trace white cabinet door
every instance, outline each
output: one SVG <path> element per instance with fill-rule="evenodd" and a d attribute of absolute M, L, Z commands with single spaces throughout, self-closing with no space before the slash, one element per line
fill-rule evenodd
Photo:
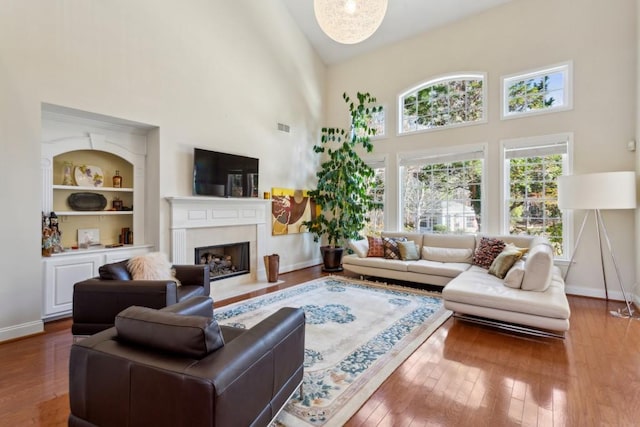
<path fill-rule="evenodd" d="M 105 257 L 101 254 L 88 254 L 80 256 L 43 259 L 44 272 L 44 305 L 43 310 L 45 319 L 54 316 L 59 316 L 71 313 L 72 307 L 73 291 L 73 287 L 75 283 L 98 275 L 98 269 Z"/>

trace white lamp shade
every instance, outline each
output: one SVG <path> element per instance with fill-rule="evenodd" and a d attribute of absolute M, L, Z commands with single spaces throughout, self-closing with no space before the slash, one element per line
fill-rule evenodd
<path fill-rule="evenodd" d="M 320 27 L 329 37 L 338 42 L 344 44 L 353 44 L 361 42 L 371 36 L 379 27 L 386 13 L 387 7 L 387 0 L 314 0 L 314 10 L 316 19 Z"/>
<path fill-rule="evenodd" d="M 586 174 L 562 176 L 558 178 L 558 205 L 560 209 L 579 209 L 583 210 L 600 209 L 636 209 L 636 176 L 634 171 L 623 171 L 621 172 L 613 172 Z"/>

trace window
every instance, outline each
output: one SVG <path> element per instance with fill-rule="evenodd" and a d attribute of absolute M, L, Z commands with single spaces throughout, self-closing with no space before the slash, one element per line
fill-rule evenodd
<path fill-rule="evenodd" d="M 366 163 L 374 170 L 374 175 L 370 189 L 370 194 L 373 195 L 374 202 L 378 204 L 379 207 L 369 212 L 368 216 L 368 220 L 362 233 L 365 235 L 380 235 L 384 228 L 385 177 L 385 167 L 384 160 L 380 161 Z"/>
<path fill-rule="evenodd" d="M 571 85 L 571 62 L 562 64 L 502 78 L 502 119 L 520 117 L 527 115 L 560 111 L 572 108 Z"/>
<path fill-rule="evenodd" d="M 399 134 L 457 126 L 467 124 L 475 124 L 486 121 L 486 91 L 484 74 L 466 74 L 464 75 L 450 75 L 429 81 L 400 95 L 399 100 Z"/>
<path fill-rule="evenodd" d="M 567 220 L 564 213 L 558 208 L 557 177 L 568 173 L 569 165 L 568 157 L 570 136 L 565 134 L 551 136 L 503 142 L 505 200 L 503 225 L 504 231 L 510 234 L 525 234 L 546 236 L 552 244 L 555 256 L 559 258 L 567 258 Z"/>
<path fill-rule="evenodd" d="M 482 221 L 483 194 L 482 190 L 483 176 L 484 148 L 480 148 L 469 151 L 458 153 L 419 157 L 408 156 L 400 161 L 401 171 L 402 228 L 406 231 L 445 233 L 475 233 L 482 230 Z"/>
<path fill-rule="evenodd" d="M 371 114 L 369 118 L 369 127 L 375 130 L 375 134 L 371 137 L 374 138 L 385 137 L 385 112 L 384 108 L 377 112 Z"/>

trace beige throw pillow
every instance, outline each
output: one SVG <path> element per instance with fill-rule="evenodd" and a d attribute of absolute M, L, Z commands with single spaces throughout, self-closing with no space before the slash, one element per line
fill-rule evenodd
<path fill-rule="evenodd" d="M 129 260 L 127 267 L 131 275 L 133 280 L 171 280 L 175 281 L 177 286 L 181 285 L 180 281 L 175 276 L 175 272 L 172 267 L 172 264 L 168 261 L 167 256 L 163 253 L 156 252 L 134 257 Z"/>
<path fill-rule="evenodd" d="M 490 267 L 488 273 L 494 275 L 502 280 L 506 275 L 511 268 L 522 256 L 521 252 L 517 250 L 511 250 L 505 249 L 495 258 Z"/>
<path fill-rule="evenodd" d="M 551 246 L 547 244 L 538 244 L 533 247 L 528 254 L 525 263 L 525 272 L 521 288 L 525 290 L 542 292 L 547 290 L 551 283 L 553 264 L 553 252 Z"/>
<path fill-rule="evenodd" d="M 349 243 L 349 248 L 353 250 L 357 255 L 360 258 L 366 258 L 367 256 L 368 251 L 369 247 L 368 243 L 368 239 L 362 239 L 360 240 L 350 240 Z"/>
<path fill-rule="evenodd" d="M 402 242 L 402 241 L 398 242 L 398 245 L 402 261 L 403 260 L 419 260 L 420 257 L 418 251 L 417 247 L 414 241 L 410 240 Z"/>
<path fill-rule="evenodd" d="M 522 284 L 523 277 L 525 272 L 523 266 L 514 266 L 509 270 L 504 279 L 503 284 L 508 287 L 516 289 L 520 289 Z"/>

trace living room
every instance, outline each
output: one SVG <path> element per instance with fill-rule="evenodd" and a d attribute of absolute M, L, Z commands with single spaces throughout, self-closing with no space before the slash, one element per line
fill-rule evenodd
<path fill-rule="evenodd" d="M 345 126 L 348 122 L 341 93 L 371 92 L 386 109 L 386 135 L 376 139 L 373 156 L 386 164 L 385 222 L 400 225 L 398 159 L 407 153 L 440 152 L 472 146 L 486 146 L 486 172 L 483 232 L 502 233 L 501 142 L 559 134 L 572 134 L 572 174 L 637 170 L 637 152 L 628 151 L 627 142 L 638 139 L 637 110 L 638 5 L 636 1 L 595 2 L 515 0 L 412 38 L 339 63 L 325 65 L 281 2 L 215 1 L 184 5 L 146 1 L 127 2 L 10 0 L 2 3 L 0 16 L 2 136 L 5 153 L 2 164 L 11 184 L 13 176 L 23 180 L 21 185 L 5 185 L 5 199 L 13 208 L 3 214 L 6 247 L 2 261 L 6 275 L 0 286 L 0 342 L 42 332 L 43 295 L 40 240 L 42 201 L 42 103 L 148 124 L 154 128 L 147 157 L 148 241 L 160 251 L 171 253 L 170 207 L 165 198 L 192 195 L 192 154 L 196 147 L 260 158 L 260 194 L 274 187 L 313 188 L 319 159 L 312 149 L 322 126 Z M 403 135 L 398 135 L 398 96 L 405 91 L 438 76 L 460 72 L 487 73 L 487 121 L 479 125 Z M 569 61 L 573 64 L 573 108 L 562 112 L 501 121 L 501 77 Z M 606 211 L 606 220 L 627 293 L 639 304 L 636 211 Z M 595 232 L 589 230 L 567 281 L 568 294 L 604 298 Z M 282 273 L 319 264 L 318 248 L 309 234 L 267 237 L 267 253 L 279 253 Z M 574 242 L 581 216 L 570 223 Z M 610 292 L 620 300 L 618 284 L 612 279 Z M 278 132 L 278 122 L 290 126 L 290 133 Z M 558 264 L 566 270 L 567 260 Z"/>

